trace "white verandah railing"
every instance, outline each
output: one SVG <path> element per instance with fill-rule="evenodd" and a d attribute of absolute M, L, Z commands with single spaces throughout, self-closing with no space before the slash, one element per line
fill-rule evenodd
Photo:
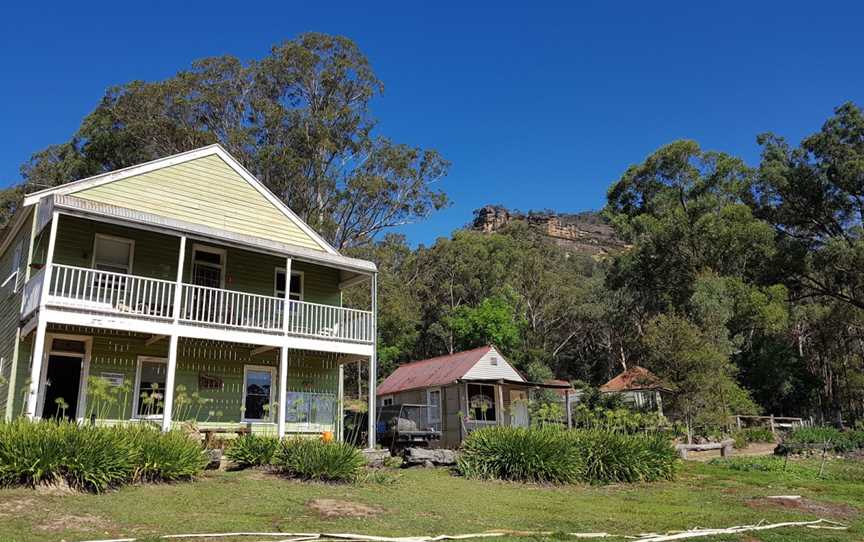
<path fill-rule="evenodd" d="M 287 309 L 283 298 L 188 284 L 182 284 L 178 320 L 187 325 L 219 326 L 271 333 L 295 335 L 372 344 L 372 312 L 293 300 L 289 301 Z M 48 303 L 56 306 L 157 319 L 173 319 L 175 282 L 165 280 L 58 264 L 53 264 Z M 25 299 L 21 314 L 26 315 L 38 306 L 43 274 L 39 272 L 25 286 Z M 283 320 L 287 316 L 287 326 Z"/>
<path fill-rule="evenodd" d="M 283 331 L 284 298 L 246 293 L 196 285 L 184 284 L 182 294 L 180 320 L 186 322 L 235 327 L 266 331 Z"/>
<path fill-rule="evenodd" d="M 289 307 L 288 334 L 324 337 L 361 342 L 372 342 L 372 312 L 329 305 L 290 300 Z"/>
<path fill-rule="evenodd" d="M 43 284 L 44 271 L 40 269 L 25 283 L 22 294 L 22 309 L 21 314 L 22 318 L 26 318 L 31 313 L 39 307 L 40 300 Z"/>
<path fill-rule="evenodd" d="M 53 264 L 48 302 L 57 305 L 106 312 L 137 315 L 155 318 L 171 318 L 175 283 L 171 281 L 85 268 L 57 264 Z"/>

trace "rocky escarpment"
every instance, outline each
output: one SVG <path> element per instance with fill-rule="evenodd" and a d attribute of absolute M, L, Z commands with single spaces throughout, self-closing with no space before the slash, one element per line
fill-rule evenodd
<path fill-rule="evenodd" d="M 556 213 L 552 211 L 533 211 L 526 213 L 509 210 L 501 206 L 488 205 L 474 211 L 475 218 L 472 225 L 473 229 L 488 233 L 498 232 L 508 224 L 515 221 L 523 221 L 557 243 L 568 251 L 596 256 L 601 256 L 624 249 L 624 243 L 616 237 L 613 228 L 597 213 L 592 211 L 575 214 Z"/>

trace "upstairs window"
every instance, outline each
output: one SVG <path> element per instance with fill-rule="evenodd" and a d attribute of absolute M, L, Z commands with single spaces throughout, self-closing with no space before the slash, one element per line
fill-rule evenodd
<path fill-rule="evenodd" d="M 99 270 L 118 273 L 127 274 L 131 273 L 134 250 L 134 240 L 98 234 L 96 234 L 94 244 L 92 267 Z"/>
<path fill-rule="evenodd" d="M 290 293 L 289 297 L 291 300 L 300 301 L 303 299 L 303 273 L 298 271 L 292 271 L 291 276 Z M 275 280 L 274 295 L 280 298 L 284 298 L 285 294 L 285 268 L 277 268 L 275 274 Z"/>

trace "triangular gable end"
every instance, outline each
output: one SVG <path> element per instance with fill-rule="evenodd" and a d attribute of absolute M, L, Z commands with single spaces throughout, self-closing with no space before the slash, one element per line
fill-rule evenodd
<path fill-rule="evenodd" d="M 335 250 L 218 145 L 204 148 L 62 186 L 49 192 L 134 210 L 232 232 L 336 254 Z"/>
<path fill-rule="evenodd" d="M 525 382 L 523 377 L 494 347 L 490 347 L 488 352 L 479 359 L 470 370 L 466 372 L 463 378 L 467 380 L 505 380 Z"/>

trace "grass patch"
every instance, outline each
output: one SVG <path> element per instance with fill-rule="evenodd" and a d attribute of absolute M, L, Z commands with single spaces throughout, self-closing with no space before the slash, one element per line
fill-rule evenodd
<path fill-rule="evenodd" d="M 474 480 L 452 475 L 443 469 L 404 469 L 397 481 L 385 487 L 362 484 L 321 484 L 261 475 L 259 471 L 209 472 L 192 484 L 150 484 L 127 486 L 105 495 L 79 493 L 60 497 L 20 488 L 0 490 L 0 539 L 29 542 L 137 537 L 155 541 L 155 535 L 191 532 L 283 531 L 288 532 L 348 532 L 394 536 L 456 534 L 497 529 L 630 534 L 749 523 L 806 520 L 814 519 L 814 512 L 776 507 L 752 508 L 752 501 L 771 495 L 795 494 L 818 503 L 842 503 L 864 511 L 864 496 L 860 482 L 849 480 L 792 480 L 766 471 L 736 471 L 702 462 L 683 462 L 674 481 L 628 485 L 530 485 Z M 841 520 L 852 526 L 848 532 L 789 529 L 755 534 L 761 542 L 852 542 L 864 539 L 864 519 L 860 515 Z M 346 513 L 320 514 L 309 507 L 323 500 L 339 501 L 382 511 L 378 514 L 359 517 Z M 46 518 L 83 518 L 54 523 L 48 531 Z M 864 464 L 848 462 L 849 468 L 864 472 Z M 745 538 L 728 537 L 710 540 L 741 541 Z"/>

